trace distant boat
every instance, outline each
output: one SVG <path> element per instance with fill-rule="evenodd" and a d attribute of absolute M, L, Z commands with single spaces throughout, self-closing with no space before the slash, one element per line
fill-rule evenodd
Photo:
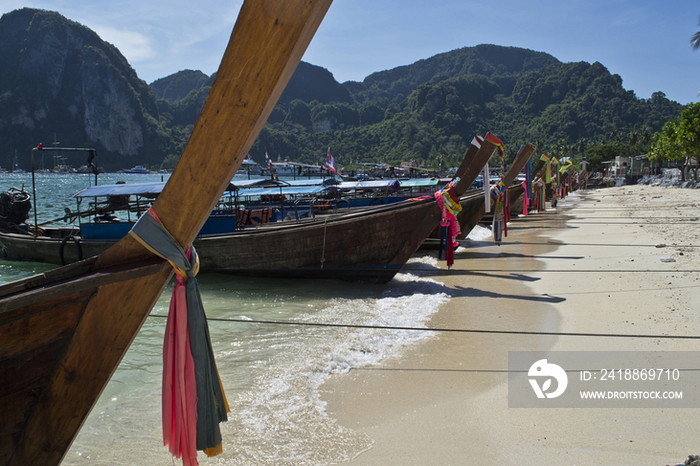
<path fill-rule="evenodd" d="M 83 165 L 77 169 L 77 173 L 82 174 L 94 174 L 94 172 L 93 168 L 87 165 Z M 104 169 L 101 167 L 97 167 L 98 173 L 105 173 Z"/>
<path fill-rule="evenodd" d="M 61 166 L 57 166 L 52 169 L 52 172 L 56 174 L 69 174 L 74 173 L 75 170 L 71 167 L 63 165 L 59 165 Z"/>
<path fill-rule="evenodd" d="M 252 160 L 250 154 L 247 154 L 246 158 L 242 161 L 241 165 L 236 173 L 244 174 L 253 175 L 262 175 L 262 167 Z"/>
<path fill-rule="evenodd" d="M 23 169 L 19 168 L 17 158 L 17 151 L 15 151 L 14 163 L 12 171 L 12 173 L 17 174 L 22 174 L 26 173 Z"/>
<path fill-rule="evenodd" d="M 122 172 L 124 173 L 147 174 L 151 173 L 151 171 L 143 166 L 142 165 L 138 165 L 130 169 L 124 169 Z"/>
<path fill-rule="evenodd" d="M 271 162 L 267 168 L 263 168 L 261 175 L 266 176 L 270 176 L 270 168 L 272 168 L 272 175 L 288 177 L 314 177 L 329 176 L 330 172 L 324 167 L 318 165 L 306 164 L 294 162 Z"/>

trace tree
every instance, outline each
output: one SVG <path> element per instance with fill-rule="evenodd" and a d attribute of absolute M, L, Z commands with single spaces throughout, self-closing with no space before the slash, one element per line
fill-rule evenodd
<path fill-rule="evenodd" d="M 583 159 L 585 151 L 589 144 L 586 138 L 581 137 L 580 136 L 578 140 L 573 147 L 577 150 L 578 150 L 579 159 Z"/>
<path fill-rule="evenodd" d="M 693 49 L 694 50 L 696 50 L 700 48 L 700 31 L 697 31 L 692 37 L 690 42 Z M 700 19 L 698 23 L 700 26 Z"/>
<path fill-rule="evenodd" d="M 700 31 L 697 31 L 692 37 L 690 42 L 693 49 L 696 50 L 700 48 Z M 698 24 L 700 25 L 700 19 Z"/>
<path fill-rule="evenodd" d="M 690 103 L 686 109 L 681 112 L 680 118 L 667 122 L 664 126 L 661 133 L 656 133 L 649 157 L 650 160 L 684 160 L 684 167 L 689 167 L 691 159 L 695 161 L 694 175 L 697 181 L 697 165 L 700 160 L 700 103 Z M 682 171 L 682 180 L 685 181 L 685 170 Z"/>
<path fill-rule="evenodd" d="M 560 158 L 569 155 L 570 151 L 570 149 L 565 139 L 559 139 L 556 143 L 554 148 L 552 152 L 554 152 L 552 153 Z"/>
<path fill-rule="evenodd" d="M 161 164 L 160 167 L 162 169 L 166 169 L 170 170 L 174 169 L 177 164 L 179 160 L 180 156 L 173 154 L 168 154 L 164 159 Z"/>
<path fill-rule="evenodd" d="M 621 155 L 619 146 L 611 143 L 602 143 L 588 146 L 585 150 L 584 155 L 589 162 L 588 172 L 593 172 L 601 170 L 603 169 L 602 163 L 607 161 L 614 160 L 616 156 Z"/>

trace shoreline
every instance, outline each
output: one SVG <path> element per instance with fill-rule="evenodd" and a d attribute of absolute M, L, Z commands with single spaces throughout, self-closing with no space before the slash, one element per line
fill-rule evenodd
<path fill-rule="evenodd" d="M 507 374 L 509 350 L 603 351 L 608 350 L 700 350 L 700 344 L 695 341 L 462 333 L 443 333 L 407 349 L 401 357 L 331 378 L 320 389 L 327 413 L 342 425 L 365 434 L 373 440 L 373 446 L 343 465 L 433 464 L 597 464 L 678 464 L 700 449 L 694 433 L 699 425 L 693 410 L 637 408 L 599 409 L 508 409 Z M 428 327 L 635 334 L 693 334 L 700 321 L 692 312 L 690 302 L 699 303 L 697 268 L 700 262 L 696 248 L 700 239 L 688 218 L 700 203 L 700 191 L 644 186 L 624 186 L 575 194 L 561 201 L 558 209 L 515 219 L 509 226 L 509 236 L 499 248 L 484 240 L 458 250 L 453 269 L 432 276 L 452 290 L 452 298 L 429 320 Z M 666 256 L 674 258 L 677 262 L 660 262 Z"/>

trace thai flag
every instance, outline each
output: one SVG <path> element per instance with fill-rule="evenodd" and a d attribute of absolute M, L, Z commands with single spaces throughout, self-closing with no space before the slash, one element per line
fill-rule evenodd
<path fill-rule="evenodd" d="M 328 148 L 327 155 L 327 157 L 325 165 L 326 168 L 335 173 L 338 173 L 336 164 L 331 154 L 330 149 L 331 148 Z"/>
<path fill-rule="evenodd" d="M 273 166 L 271 160 L 270 161 L 267 151 L 265 154 L 265 163 L 269 168 L 270 173 L 272 176 L 274 169 L 273 171 Z"/>

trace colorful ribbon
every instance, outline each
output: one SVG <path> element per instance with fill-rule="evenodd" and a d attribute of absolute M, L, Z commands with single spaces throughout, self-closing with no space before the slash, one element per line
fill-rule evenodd
<path fill-rule="evenodd" d="M 531 159 L 528 159 L 525 169 L 525 181 L 523 184 L 526 193 L 525 198 L 523 209 L 523 215 L 528 215 L 533 192 L 532 179 L 532 172 Z"/>
<path fill-rule="evenodd" d="M 442 212 L 441 226 L 447 233 L 445 248 L 446 256 L 446 260 L 448 268 L 452 266 L 454 262 L 454 248 L 458 247 L 459 243 L 456 239 L 460 232 L 460 227 L 456 217 L 462 209 L 458 199 L 455 194 L 453 189 L 459 182 L 461 178 L 457 177 L 443 189 L 435 192 L 435 198 Z"/>
<path fill-rule="evenodd" d="M 503 233 L 506 231 L 506 227 L 507 221 L 505 212 L 506 208 L 506 200 L 505 198 L 507 195 L 505 183 L 505 166 L 504 147 L 501 141 L 497 139 L 497 142 L 493 141 L 498 147 L 500 179 L 496 189 L 497 193 L 492 224 L 492 228 L 494 241 L 497 245 L 500 245 Z"/>
<path fill-rule="evenodd" d="M 487 162 L 482 171 L 482 180 L 483 178 L 482 188 L 484 192 L 485 212 L 490 212 L 491 208 L 491 201 L 490 182 L 489 167 Z"/>
<path fill-rule="evenodd" d="M 521 184 L 523 188 L 523 216 L 527 216 L 529 212 L 528 210 L 530 202 L 530 192 L 528 188 L 527 183 L 526 181 L 522 181 Z"/>
<path fill-rule="evenodd" d="M 210 337 L 196 278 L 199 267 L 198 258 L 195 248 L 190 246 L 186 253 L 164 227 L 152 207 L 134 226 L 130 233 L 136 240 L 153 253 L 167 260 L 173 267 L 177 276 L 177 282 L 174 287 L 166 327 L 163 355 L 164 362 L 162 399 L 163 405 L 163 441 L 175 457 L 182 458 L 184 466 L 197 466 L 197 450 L 203 450 L 210 457 L 222 451 L 219 423 L 227 420 L 228 405 L 215 362 Z"/>
<path fill-rule="evenodd" d="M 546 163 L 545 176 L 545 182 L 550 184 L 551 180 L 551 160 L 544 153 L 540 158 L 540 160 L 544 161 Z"/>
<path fill-rule="evenodd" d="M 504 208 L 505 204 L 504 199 L 504 192 L 499 189 L 497 200 L 495 205 L 493 218 L 492 225 L 493 236 L 495 244 L 500 246 L 502 239 L 503 233 L 505 230 L 506 226 L 504 215 Z"/>

